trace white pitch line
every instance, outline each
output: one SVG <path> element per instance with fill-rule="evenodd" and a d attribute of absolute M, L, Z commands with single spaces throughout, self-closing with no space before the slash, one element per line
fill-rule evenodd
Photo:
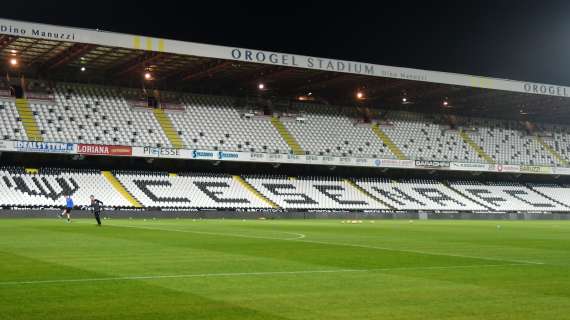
<path fill-rule="evenodd" d="M 258 239 L 279 240 L 295 240 L 302 239 L 306 237 L 306 235 L 299 233 L 287 232 L 275 231 L 273 232 L 285 234 L 295 235 L 295 238 L 278 238 L 259 236 L 241 234 L 229 233 L 221 233 L 201 231 L 190 230 L 170 229 L 151 227 L 140 226 L 120 225 L 109 224 L 109 226 L 117 227 L 121 227 L 142 229 L 164 231 L 178 232 L 187 233 L 202 234 L 209 235 L 224 236 L 237 237 Z"/>
<path fill-rule="evenodd" d="M 218 233 L 188 230 L 172 229 L 158 228 L 139 226 L 117 225 L 112 225 L 110 226 L 153 230 L 162 231 L 203 234 L 236 237 L 250 238 L 274 240 L 296 241 L 299 242 L 321 244 L 328 245 L 352 247 L 356 247 L 368 249 L 380 250 L 396 252 L 412 253 L 419 254 L 437 256 L 446 256 L 462 258 L 477 259 L 490 261 L 503 262 L 518 264 L 525 264 L 544 265 L 545 263 L 541 262 L 495 258 L 465 255 L 445 253 L 438 253 L 416 250 L 404 249 L 400 249 L 385 247 L 364 245 L 322 241 L 312 240 L 305 240 L 305 235 L 301 234 L 296 234 L 300 236 L 296 238 L 277 238 L 254 236 L 240 234 Z"/>
<path fill-rule="evenodd" d="M 305 234 L 289 232 L 279 232 L 281 233 L 295 235 L 298 237 L 291 239 L 282 239 L 285 240 L 296 240 L 305 238 L 306 236 Z"/>
<path fill-rule="evenodd" d="M 450 269 L 478 268 L 483 267 L 499 267 L 522 266 L 532 266 L 529 264 L 482 264 L 478 265 L 467 265 L 445 266 L 417 267 L 402 267 L 386 268 L 364 269 L 344 269 L 322 270 L 279 271 L 259 272 L 214 273 L 189 274 L 169 275 L 149 275 L 135 276 L 113 277 L 90 278 L 68 279 L 37 280 L 19 281 L 12 281 L 0 282 L 0 286 L 39 284 L 77 283 L 90 282 L 115 281 L 146 280 L 171 279 L 188 278 L 223 277 L 258 276 L 289 275 L 316 274 L 338 273 L 381 272 L 386 271 L 427 270 Z"/>
<path fill-rule="evenodd" d="M 299 242 L 303 242 L 320 244 L 342 246 L 357 247 L 361 248 L 383 250 L 388 251 L 410 253 L 429 255 L 438 256 L 446 256 L 462 258 L 467 258 L 484 260 L 502 262 L 507 262 L 517 264 L 526 264 L 543 265 L 546 263 L 533 261 L 517 260 L 505 259 L 485 257 L 465 255 L 445 253 L 437 253 L 418 250 L 400 249 L 385 247 L 354 244 L 341 243 L 321 241 L 309 240 L 301 240 L 295 239 Z"/>

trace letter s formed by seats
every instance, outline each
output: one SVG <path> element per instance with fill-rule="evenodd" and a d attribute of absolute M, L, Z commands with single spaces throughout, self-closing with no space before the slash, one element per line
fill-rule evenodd
<path fill-rule="evenodd" d="M 270 192 L 275 195 L 282 196 L 291 196 L 283 200 L 283 202 L 290 204 L 318 205 L 319 203 L 308 196 L 302 193 L 286 192 L 280 190 L 296 190 L 295 186 L 291 184 L 279 183 L 263 183 L 262 185 Z"/>

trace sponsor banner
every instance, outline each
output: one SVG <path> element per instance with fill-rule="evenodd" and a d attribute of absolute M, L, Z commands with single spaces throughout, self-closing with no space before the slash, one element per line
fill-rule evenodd
<path fill-rule="evenodd" d="M 287 156 L 286 154 L 286 162 L 295 163 L 305 163 L 306 161 L 305 156 L 301 155 L 288 154 Z M 271 154 L 270 157 L 271 159 Z"/>
<path fill-rule="evenodd" d="M 133 147 L 133 156 L 144 157 L 169 158 L 178 158 L 182 159 L 186 158 L 190 158 L 190 152 L 189 150 L 173 148 L 149 147 Z"/>
<path fill-rule="evenodd" d="M 28 141 L 14 141 L 14 148 L 16 151 L 27 152 L 34 152 L 57 153 L 75 153 L 75 145 L 72 143 L 43 142 Z"/>
<path fill-rule="evenodd" d="M 217 155 L 218 160 L 231 161 L 238 161 L 242 160 L 242 162 L 245 158 L 245 154 L 247 153 L 237 152 L 219 151 L 218 150 Z"/>
<path fill-rule="evenodd" d="M 306 155 L 305 158 L 306 161 L 310 163 L 320 164 L 322 162 L 322 158 L 321 156 L 311 155 Z"/>
<path fill-rule="evenodd" d="M 570 175 L 570 168 L 527 165 L 493 165 L 478 163 L 465 163 L 461 162 L 381 159 L 304 155 L 279 154 L 202 150 L 196 150 L 169 148 L 117 146 L 109 145 L 58 143 L 23 141 L 0 141 L 0 151 L 8 151 L 83 154 L 83 155 L 128 156 L 158 158 L 193 159 L 208 160 L 284 163 L 296 163 L 300 164 L 354 166 L 366 167 L 434 169 L 445 169 L 461 171 L 487 171 L 513 173 L 553 174 Z"/>
<path fill-rule="evenodd" d="M 494 165 L 495 169 L 495 171 L 500 172 L 520 172 L 520 166 L 518 165 L 508 165 L 496 164 L 498 165 Z"/>
<path fill-rule="evenodd" d="M 78 144 L 77 149 L 77 153 L 85 155 L 100 155 L 123 156 L 132 156 L 132 146 L 105 145 L 87 144 Z"/>
<path fill-rule="evenodd" d="M 450 168 L 450 162 L 446 161 L 428 160 L 415 160 L 415 167 L 417 168 L 421 168 L 442 169 L 446 169 Z"/>
<path fill-rule="evenodd" d="M 192 150 L 191 153 L 191 159 L 197 159 L 210 160 L 214 160 L 218 158 L 217 154 L 218 152 L 217 151 L 197 150 Z"/>
<path fill-rule="evenodd" d="M 375 159 L 373 162 L 374 166 L 378 167 L 393 168 L 414 168 L 415 164 L 413 160 L 409 160 L 387 159 Z"/>
<path fill-rule="evenodd" d="M 545 174 L 552 174 L 554 170 L 553 169 L 552 167 L 543 166 L 531 165 L 521 165 L 520 168 L 520 172 L 530 173 Z"/>
<path fill-rule="evenodd" d="M 564 167 L 557 167 L 553 170 L 555 174 L 564 175 L 570 175 L 570 168 Z"/>
<path fill-rule="evenodd" d="M 14 151 L 14 143 L 15 142 L 11 141 L 0 140 L 0 151 Z"/>
<path fill-rule="evenodd" d="M 267 161 L 267 156 L 270 154 L 262 153 L 255 153 L 251 152 L 253 153 L 249 153 L 247 158 L 246 159 L 246 160 L 258 162 L 259 161 Z"/>
<path fill-rule="evenodd" d="M 479 163 L 467 163 L 455 162 L 451 162 L 450 164 L 450 168 L 451 170 L 464 171 L 494 171 L 496 167 L 489 168 L 491 167 L 487 164 Z"/>
<path fill-rule="evenodd" d="M 363 158 L 355 158 L 353 163 L 354 165 L 367 167 L 372 166 L 373 161 L 371 159 Z"/>
<path fill-rule="evenodd" d="M 353 165 L 355 164 L 353 160 L 355 160 L 355 159 L 348 157 L 339 157 L 338 159 L 339 165 L 344 165 L 348 166 Z"/>
<path fill-rule="evenodd" d="M 253 162 L 266 161 L 267 154 L 259 153 L 238 152 L 226 151 L 200 150 L 189 150 L 181 149 L 179 152 L 181 158 L 190 159 L 210 160 L 233 161 L 251 161 Z"/>
<path fill-rule="evenodd" d="M 328 164 L 333 165 L 338 163 L 338 159 L 336 157 L 332 156 L 322 156 L 321 159 L 322 164 Z"/>
<path fill-rule="evenodd" d="M 264 161 L 261 159 L 265 159 L 270 162 L 287 162 L 288 158 L 287 159 L 287 155 L 281 154 L 265 154 L 265 157 L 263 158 L 255 158 L 259 160 L 255 160 L 258 161 Z"/>

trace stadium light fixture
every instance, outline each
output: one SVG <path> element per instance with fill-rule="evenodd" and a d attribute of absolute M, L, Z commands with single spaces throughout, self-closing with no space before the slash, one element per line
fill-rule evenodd
<path fill-rule="evenodd" d="M 264 83 L 259 83 L 258 86 L 259 91 L 260 90 L 264 90 L 265 88 L 265 87 Z"/>
<path fill-rule="evenodd" d="M 12 58 L 11 60 L 10 58 L 10 65 L 13 66 L 17 66 L 18 64 L 18 60 L 16 58 Z"/>

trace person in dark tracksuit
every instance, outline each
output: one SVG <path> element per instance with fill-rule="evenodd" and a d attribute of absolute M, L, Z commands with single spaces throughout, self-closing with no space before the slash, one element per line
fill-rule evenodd
<path fill-rule="evenodd" d="M 91 203 L 91 207 L 94 214 L 94 216 L 98 224 L 98 226 L 101 226 L 100 214 L 102 206 L 103 206 L 103 202 L 102 202 L 94 197 L 92 194 L 90 197 Z"/>

